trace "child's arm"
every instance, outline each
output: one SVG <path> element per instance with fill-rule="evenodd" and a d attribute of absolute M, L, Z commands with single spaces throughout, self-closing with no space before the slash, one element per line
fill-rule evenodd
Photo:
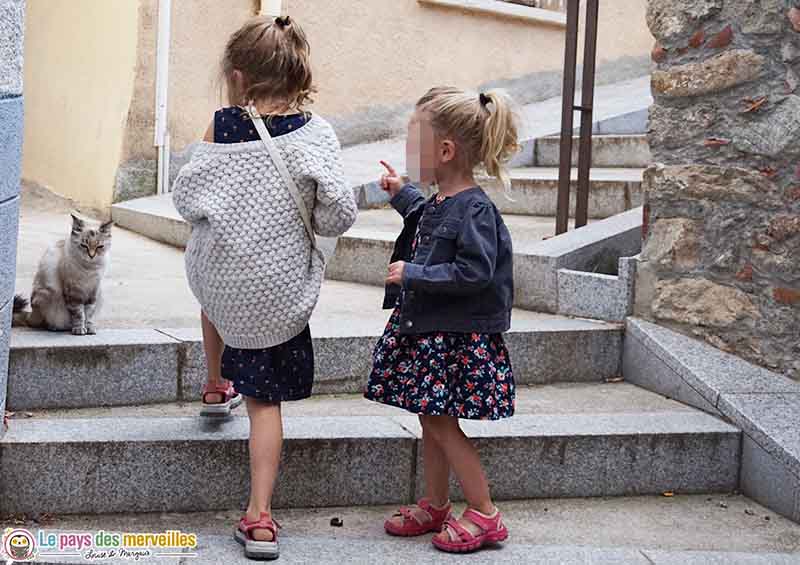
<path fill-rule="evenodd" d="M 402 178 L 391 165 L 384 161 L 379 161 L 387 170 L 387 174 L 382 175 L 380 182 L 382 189 L 387 192 L 390 198 L 390 203 L 397 212 L 405 218 L 416 211 L 425 204 L 425 198 L 413 185 L 404 183 Z"/>
<path fill-rule="evenodd" d="M 198 190 L 190 187 L 189 179 L 192 169 L 188 163 L 181 170 L 173 186 L 173 201 L 178 212 L 187 222 L 192 223 L 199 222 L 205 218 L 205 214 L 201 208 Z M 214 142 L 214 121 L 212 120 L 206 131 L 203 141 L 210 142 Z"/>
<path fill-rule="evenodd" d="M 494 277 L 498 247 L 498 239 L 495 212 L 492 206 L 484 203 L 475 203 L 464 219 L 461 230 L 456 239 L 457 250 L 454 262 L 428 266 L 410 263 L 404 264 L 402 271 L 402 284 L 407 289 L 436 293 L 466 295 L 476 293 L 490 284 Z"/>
<path fill-rule="evenodd" d="M 353 190 L 344 173 L 344 169 L 341 159 L 341 147 L 335 135 L 331 130 L 332 142 L 332 152 L 329 153 L 327 147 L 322 150 L 327 154 L 317 156 L 317 163 L 312 174 L 317 184 L 316 198 L 312 220 L 315 233 L 323 237 L 337 237 L 346 232 L 355 222 L 358 212 L 358 208 Z"/>

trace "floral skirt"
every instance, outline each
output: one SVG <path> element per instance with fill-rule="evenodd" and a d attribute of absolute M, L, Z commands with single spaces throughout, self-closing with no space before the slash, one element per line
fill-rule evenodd
<path fill-rule="evenodd" d="M 515 386 L 509 355 L 502 336 L 498 334 L 440 332 L 412 335 L 400 335 L 400 311 L 395 309 L 384 332 L 374 350 L 372 371 L 365 390 L 365 397 L 374 401 L 401 408 L 413 413 L 428 415 L 446 415 L 464 419 L 495 420 L 513 416 L 515 400 Z"/>

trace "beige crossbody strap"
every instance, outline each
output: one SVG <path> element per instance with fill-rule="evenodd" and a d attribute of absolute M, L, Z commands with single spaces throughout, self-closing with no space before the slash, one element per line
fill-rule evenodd
<path fill-rule="evenodd" d="M 264 145 L 268 152 L 273 162 L 282 176 L 285 183 L 297 206 L 309 237 L 313 248 L 316 248 L 316 239 L 313 228 L 310 215 L 301 194 L 284 161 L 274 141 L 267 130 L 262 120 L 251 103 L 248 108 L 248 112 Z"/>

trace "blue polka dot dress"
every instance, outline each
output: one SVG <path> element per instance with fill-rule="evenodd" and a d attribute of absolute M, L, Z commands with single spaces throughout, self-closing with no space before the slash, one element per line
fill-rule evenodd
<path fill-rule="evenodd" d="M 305 399 L 311 395 L 314 375 L 314 355 L 310 330 L 307 326 L 299 335 L 284 343 L 266 349 L 240 349 L 226 346 L 222 357 L 222 375 L 233 382 L 235 388 L 242 395 L 270 403 Z M 229 107 L 216 112 L 214 118 L 214 143 L 238 143 L 256 141 L 260 139 L 246 111 L 238 107 Z M 295 115 L 264 117 L 264 122 L 271 136 L 276 137 L 293 131 L 305 125 L 310 118 L 310 114 L 304 113 Z"/>

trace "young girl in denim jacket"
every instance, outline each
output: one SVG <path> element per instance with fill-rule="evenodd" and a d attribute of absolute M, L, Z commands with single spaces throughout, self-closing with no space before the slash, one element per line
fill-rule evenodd
<path fill-rule="evenodd" d="M 434 532 L 433 545 L 447 552 L 467 552 L 507 539 L 508 533 L 498 509 L 494 506 L 476 448 L 459 427 L 459 419 L 496 420 L 513 415 L 515 393 L 513 373 L 502 333 L 509 329 L 513 297 L 512 245 L 510 235 L 497 208 L 476 182 L 472 172 L 478 164 L 508 185 L 509 179 L 502 165 L 518 150 L 517 130 L 508 99 L 498 91 L 474 95 L 455 88 L 434 88 L 419 100 L 410 122 L 407 151 L 410 178 L 436 188 L 435 194 L 427 200 L 414 186 L 404 184 L 392 167 L 383 162 L 388 171 L 381 181 L 394 207 L 405 219 L 405 229 L 398 240 L 389 270 L 385 306 L 395 308 L 374 353 L 374 366 L 366 388 L 365 397 L 418 414 L 422 426 L 426 496 L 411 507 L 403 507 L 383 525 L 390 535 L 416 536 Z M 450 514 L 449 478 L 451 469 L 460 482 L 468 507 L 458 521 Z"/>
<path fill-rule="evenodd" d="M 343 174 L 339 142 L 331 126 L 318 115 L 304 111 L 313 90 L 308 42 L 299 25 L 288 18 L 256 18 L 234 33 L 227 45 L 222 65 L 231 105 L 216 112 L 205 138 L 175 183 L 174 200 L 178 211 L 193 227 L 186 253 L 187 279 L 201 306 L 204 344 L 208 367 L 208 381 L 203 391 L 203 415 L 225 415 L 245 396 L 250 422 L 251 495 L 247 511 L 234 533 L 248 557 L 265 559 L 278 557 L 277 532 L 270 505 L 280 460 L 282 440 L 281 402 L 305 399 L 311 394 L 314 374 L 314 358 L 308 322 L 319 295 L 325 267 L 323 255 L 315 245 L 315 235 L 339 236 L 354 223 L 357 211 L 354 195 Z M 209 481 L 209 488 L 226 488 L 224 481 Z"/>

